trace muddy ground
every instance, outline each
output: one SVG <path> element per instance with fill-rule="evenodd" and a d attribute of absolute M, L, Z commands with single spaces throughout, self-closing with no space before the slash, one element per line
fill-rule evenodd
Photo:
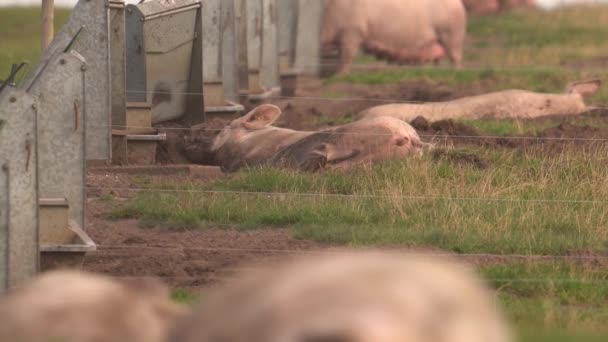
<path fill-rule="evenodd" d="M 122 201 L 128 201 L 135 193 L 129 189 L 136 187 L 137 175 L 116 174 L 105 171 L 90 171 L 88 177 L 88 232 L 98 245 L 98 251 L 87 256 L 84 265 L 86 270 L 122 277 L 141 276 L 158 276 L 174 287 L 189 289 L 200 289 L 227 277 L 242 263 L 275 261 L 294 253 L 342 250 L 341 246 L 326 245 L 292 238 L 288 228 L 275 228 L 266 230 L 242 231 L 234 227 L 221 227 L 200 229 L 150 228 L 134 220 L 111 220 L 107 214 Z M 445 84 L 419 81 L 374 86 L 346 84 L 325 85 L 317 79 L 300 80 L 298 98 L 278 98 L 271 101 L 285 110 L 277 125 L 296 129 L 316 129 L 343 123 L 363 109 L 392 100 L 411 101 L 440 101 L 482 93 L 491 89 L 492 85 L 479 83 L 457 88 Z M 472 144 L 494 148 L 526 148 L 530 146 L 553 146 L 557 152 L 564 143 L 589 144 L 587 140 L 533 139 L 485 137 L 472 127 L 450 121 L 430 123 L 417 119 L 413 123 L 425 141 L 442 141 L 452 145 Z M 159 149 L 158 156 L 160 164 L 182 164 L 192 162 L 209 162 L 208 156 L 196 148 L 200 142 L 211 137 L 226 124 L 227 119 L 215 118 L 192 136 L 178 124 L 164 125 L 170 140 Z M 576 125 L 577 117 L 562 118 L 562 125 L 537 133 L 540 138 L 608 139 L 608 111 L 596 111 L 585 115 L 606 122 L 605 128 Z M 189 176 L 169 174 L 152 177 L 189 182 L 208 182 L 212 177 Z M 475 256 L 466 259 L 477 264 L 513 261 L 513 257 Z M 592 253 L 583 260 L 590 263 L 606 263 L 607 259 Z M 458 156 L 458 161 L 482 165 L 475 155 Z M 184 145 L 184 135 L 195 144 Z"/>

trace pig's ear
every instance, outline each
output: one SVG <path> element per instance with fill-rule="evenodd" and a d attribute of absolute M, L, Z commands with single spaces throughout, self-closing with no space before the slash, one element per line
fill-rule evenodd
<path fill-rule="evenodd" d="M 566 92 L 570 94 L 579 94 L 585 97 L 590 96 L 596 93 L 600 89 L 602 82 L 598 79 L 589 80 L 581 81 L 574 82 L 568 85 Z"/>
<path fill-rule="evenodd" d="M 276 106 L 268 104 L 264 104 L 266 105 L 261 105 L 255 108 L 250 112 L 241 118 L 240 121 L 247 129 L 260 129 L 270 125 L 279 117 L 282 113 L 280 108 Z"/>

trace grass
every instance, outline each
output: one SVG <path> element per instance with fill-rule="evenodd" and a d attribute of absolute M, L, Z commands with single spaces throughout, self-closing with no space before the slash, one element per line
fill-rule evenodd
<path fill-rule="evenodd" d="M 608 273 L 604 272 L 601 267 L 586 267 L 564 262 L 551 263 L 509 264 L 482 268 L 481 272 L 498 291 L 498 297 L 514 323 L 523 329 L 531 330 L 540 327 L 547 327 L 551 329 L 580 330 L 608 333 Z"/>
<path fill-rule="evenodd" d="M 561 9 L 553 12 L 535 11 L 517 11 L 499 16 L 486 16 L 470 17 L 467 29 L 471 48 L 466 52 L 465 60 L 481 61 L 485 63 L 499 62 L 503 66 L 542 65 L 556 66 L 571 59 L 581 59 L 605 55 L 608 51 L 606 44 L 608 33 L 608 28 L 602 24 L 608 20 L 608 8 L 604 6 L 581 6 Z"/>
<path fill-rule="evenodd" d="M 435 160 L 430 156 L 402 162 L 393 162 L 344 174 L 337 172 L 308 174 L 263 168 L 241 172 L 230 179 L 204 185 L 153 184 L 153 188 L 178 189 L 186 192 L 142 192 L 133 201 L 111 213 L 116 218 L 134 218 L 192 227 L 210 224 L 234 224 L 249 228 L 274 226 L 279 227 L 290 226 L 298 238 L 352 245 L 379 245 L 434 246 L 459 252 L 524 253 L 558 254 L 581 249 L 608 249 L 608 173 L 605 147 L 585 149 L 567 148 L 549 155 L 543 150 L 520 151 L 479 149 L 469 150 L 487 165 L 486 169 L 464 164 L 464 159 L 450 158 Z"/>
<path fill-rule="evenodd" d="M 40 19 L 40 8 L 18 7 L 2 7 L 0 10 L 0 79 L 5 79 L 8 75 L 11 69 L 11 64 L 29 60 L 31 69 L 37 62 L 40 55 L 40 34 L 41 30 Z M 68 9 L 58 8 L 55 11 L 55 28 L 56 32 L 60 29 L 70 13 Z"/>
<path fill-rule="evenodd" d="M 197 302 L 200 298 L 200 296 L 192 293 L 186 290 L 180 289 L 173 289 L 171 292 L 171 298 L 174 302 L 187 305 L 191 305 Z"/>

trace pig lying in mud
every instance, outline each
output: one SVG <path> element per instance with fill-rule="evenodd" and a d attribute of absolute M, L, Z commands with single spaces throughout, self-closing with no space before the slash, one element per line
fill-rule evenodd
<path fill-rule="evenodd" d="M 392 0 L 327 0 L 322 25 L 322 42 L 324 54 L 336 46 L 340 52 L 339 73 L 347 73 L 355 56 L 361 48 L 378 57 L 391 61 L 409 63 L 421 63 L 436 62 L 447 56 L 456 67 L 461 64 L 463 44 L 466 33 L 466 13 L 461 0 L 418 0 L 414 1 Z"/>
<path fill-rule="evenodd" d="M 272 126 L 273 122 L 282 114 L 281 109 L 273 105 L 261 105 L 244 116 L 233 121 L 214 138 L 210 149 L 215 161 L 224 171 L 231 172 L 247 166 L 270 165 L 308 171 L 316 171 L 322 169 L 349 169 L 354 166 L 368 164 L 378 161 L 392 159 L 402 159 L 414 154 L 418 154 L 431 145 L 423 143 L 413 127 L 404 121 L 388 117 L 372 118 L 316 132 L 297 131 Z"/>
<path fill-rule="evenodd" d="M 564 94 L 551 94 L 539 93 L 521 90 L 508 90 L 457 99 L 452 101 L 415 104 L 390 104 L 373 107 L 363 111 L 359 114 L 359 118 L 372 118 L 388 116 L 410 122 L 417 117 L 421 116 L 430 121 L 435 121 L 449 119 L 469 119 L 492 118 L 500 119 L 509 118 L 535 118 L 552 115 L 577 115 L 593 109 L 585 104 L 584 97 L 590 96 L 596 93 L 602 84 L 600 80 L 577 81 L 569 85 Z"/>
<path fill-rule="evenodd" d="M 0 341 L 37 342 L 59 341 L 66 342 L 162 342 L 167 336 L 168 330 L 175 320 L 186 315 L 188 311 L 170 301 L 168 289 L 163 284 L 151 279 L 115 280 L 101 276 L 71 271 L 56 271 L 42 275 L 27 286 L 16 290 L 0 300 Z"/>
<path fill-rule="evenodd" d="M 177 324 L 168 342 L 209 342 L 213 341 L 250 342 L 273 342 L 280 341 L 303 342 L 512 342 L 510 329 L 499 311 L 490 292 L 471 270 L 457 263 L 443 259 L 401 254 L 364 252 L 341 255 L 316 256 L 284 262 L 276 266 L 250 270 L 236 278 L 232 284 L 210 293 L 190 317 Z"/>
<path fill-rule="evenodd" d="M 532 8 L 535 4 L 535 0 L 463 0 L 464 5 L 468 13 L 477 15 L 481 15 L 500 12 L 507 11 L 519 8 Z"/>

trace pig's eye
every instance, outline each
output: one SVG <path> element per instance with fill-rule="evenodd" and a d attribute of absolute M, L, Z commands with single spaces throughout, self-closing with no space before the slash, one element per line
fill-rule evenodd
<path fill-rule="evenodd" d="M 301 336 L 298 340 L 298 342 L 353 342 L 351 338 L 342 334 L 320 334 L 316 335 L 307 335 Z"/>
<path fill-rule="evenodd" d="M 404 146 L 408 144 L 410 140 L 408 137 L 399 137 L 395 142 L 396 145 L 399 146 Z"/>

